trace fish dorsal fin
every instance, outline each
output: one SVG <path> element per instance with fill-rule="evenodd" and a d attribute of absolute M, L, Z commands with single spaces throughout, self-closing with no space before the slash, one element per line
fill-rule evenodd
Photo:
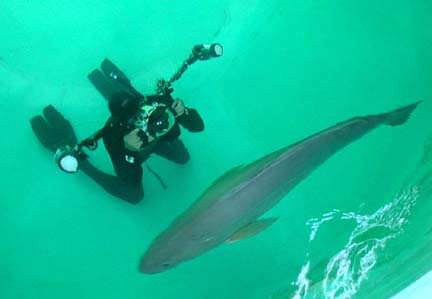
<path fill-rule="evenodd" d="M 243 165 L 238 165 L 227 171 L 215 180 L 209 187 L 210 188 L 216 185 L 217 184 L 221 183 L 224 181 L 229 181 L 231 177 L 234 177 L 243 167 Z"/>
<path fill-rule="evenodd" d="M 194 203 L 189 209 L 189 213 L 188 214 L 189 218 L 196 213 L 198 213 L 207 207 L 215 203 L 226 194 L 233 190 L 233 188 L 240 186 L 241 182 L 246 182 L 255 175 L 269 163 L 273 161 L 284 152 L 288 148 L 283 148 L 266 156 L 248 165 L 239 165 L 227 171 L 219 177 L 204 191 L 199 200 Z M 180 217 L 177 221 L 187 221 L 185 217 Z"/>
<path fill-rule="evenodd" d="M 263 231 L 276 221 L 279 217 L 273 217 L 271 218 L 259 219 L 241 228 L 232 235 L 231 236 L 226 242 L 228 243 L 232 243 L 238 241 L 251 237 Z"/>
<path fill-rule="evenodd" d="M 264 157 L 254 162 L 247 165 L 239 165 L 227 171 L 215 180 L 206 190 L 204 194 L 208 195 L 210 193 L 218 192 L 219 186 L 223 186 L 225 191 L 231 186 L 236 186 L 238 183 L 247 179 L 251 176 L 256 175 L 258 170 L 262 169 L 267 163 L 271 162 L 285 150 L 285 148 L 279 150 Z"/>
<path fill-rule="evenodd" d="M 243 168 L 243 165 L 239 165 L 227 171 L 216 179 L 204 192 L 201 196 L 199 200 L 194 203 L 190 208 L 191 212 L 189 213 L 192 214 L 196 211 L 200 211 L 204 207 L 212 204 L 216 199 L 217 201 L 218 196 L 222 194 L 228 190 L 233 186 L 235 186 L 238 182 L 242 178 L 240 174 Z"/>

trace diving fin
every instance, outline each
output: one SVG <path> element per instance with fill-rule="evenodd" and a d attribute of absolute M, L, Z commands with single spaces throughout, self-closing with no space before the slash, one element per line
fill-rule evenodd
<path fill-rule="evenodd" d="M 124 89 L 128 92 L 137 97 L 141 98 L 145 97 L 133 87 L 130 81 L 124 72 L 123 72 L 112 62 L 107 58 L 105 58 L 102 62 L 100 67 L 104 75 L 112 81 L 116 82 L 117 84 L 122 85 Z"/>
<path fill-rule="evenodd" d="M 143 98 L 143 95 L 140 93 L 132 86 L 130 81 L 122 71 L 109 60 L 110 59 L 105 58 L 101 64 L 101 70 L 97 69 L 93 70 L 88 76 L 89 80 L 105 99 L 109 101 L 114 93 L 119 92 L 126 92 L 136 97 Z"/>
<path fill-rule="evenodd" d="M 43 116 L 38 115 L 29 120 L 33 131 L 41 143 L 45 147 L 51 151 L 56 151 L 58 147 L 66 145 L 73 146 L 77 144 L 77 139 L 73 128 L 68 120 L 64 118 L 62 114 L 58 111 L 51 105 L 47 105 L 43 110 Z"/>
<path fill-rule="evenodd" d="M 107 58 L 105 58 L 102 62 L 100 66 L 102 71 L 106 77 L 119 82 L 124 85 L 131 86 L 131 82 L 130 81 L 124 73 L 113 63 Z"/>
<path fill-rule="evenodd" d="M 93 85 L 102 95 L 106 100 L 110 100 L 112 94 L 119 91 L 119 88 L 114 85 L 112 81 L 111 83 L 103 74 L 100 70 L 94 69 L 88 76 L 88 78 Z"/>
<path fill-rule="evenodd" d="M 29 120 L 33 131 L 43 146 L 53 152 L 57 149 L 56 146 L 56 140 L 51 128 L 42 116 L 38 115 Z"/>
<path fill-rule="evenodd" d="M 279 218 L 277 217 L 273 217 L 271 218 L 259 219 L 243 227 L 233 234 L 226 242 L 230 243 L 245 239 L 253 236 L 259 233 L 264 230 L 272 224 Z"/>

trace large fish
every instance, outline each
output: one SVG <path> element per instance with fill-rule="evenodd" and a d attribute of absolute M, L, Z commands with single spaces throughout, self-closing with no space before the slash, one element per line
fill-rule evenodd
<path fill-rule="evenodd" d="M 311 172 L 339 150 L 382 124 L 392 126 L 401 125 L 408 119 L 410 114 L 421 101 L 412 104 L 387 113 L 353 118 L 335 125 L 294 144 L 276 151 L 248 165 L 236 167 L 224 174 L 213 183 L 194 204 L 181 215 L 163 232 L 156 238 L 141 259 L 139 270 L 144 273 L 151 274 L 162 272 L 172 268 L 182 262 L 193 258 L 225 242 L 234 241 L 248 237 L 263 230 L 274 222 L 276 218 L 264 219 L 258 218 L 270 209 L 284 197 L 289 191 L 308 176 Z"/>

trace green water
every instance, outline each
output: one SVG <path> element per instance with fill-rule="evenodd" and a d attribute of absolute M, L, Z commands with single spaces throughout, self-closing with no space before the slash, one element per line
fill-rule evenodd
<path fill-rule="evenodd" d="M 230 299 L 345 298 L 390 298 L 431 269 L 432 229 L 430 219 L 432 186 L 430 152 L 432 97 L 432 5 L 430 1 L 260 1 L 256 0 L 158 1 L 42 1 L 1 1 L 0 6 L 0 124 L 3 129 L 0 201 L 0 298 L 145 298 Z M 81 139 L 99 129 L 108 116 L 107 104 L 85 77 L 107 56 L 121 67 L 140 91 L 152 94 L 157 79 L 170 77 L 188 56 L 194 44 L 220 41 L 226 51 L 221 58 L 193 65 L 175 85 L 174 95 L 183 99 L 188 106 L 198 109 L 205 120 L 207 130 L 199 135 L 183 132 L 182 137 L 192 156 L 190 163 L 180 167 L 154 156 L 148 161 L 169 185 L 165 191 L 147 171 L 144 175 L 145 199 L 138 206 L 129 205 L 107 194 L 83 174 L 67 175 L 57 169 L 50 154 L 38 143 L 27 121 L 48 104 L 53 104 L 71 121 Z M 403 127 L 381 127 L 338 153 L 284 198 L 268 215 L 281 217 L 275 224 L 254 238 L 223 246 L 160 275 L 146 276 L 137 272 L 138 259 L 156 235 L 195 200 L 215 178 L 236 165 L 246 163 L 352 116 L 384 112 L 420 99 L 425 100 Z M 102 171 L 113 172 L 108 157 L 102 145 L 90 158 Z"/>

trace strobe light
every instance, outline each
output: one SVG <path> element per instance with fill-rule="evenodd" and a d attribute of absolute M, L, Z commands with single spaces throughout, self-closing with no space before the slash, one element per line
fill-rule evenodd
<path fill-rule="evenodd" d="M 207 60 L 211 58 L 220 57 L 223 53 L 223 49 L 222 45 L 218 43 L 213 43 L 215 44 L 206 44 L 198 45 L 194 46 L 192 51 L 195 57 L 200 60 Z"/>
<path fill-rule="evenodd" d="M 78 154 L 77 151 L 69 146 L 64 146 L 59 148 L 58 148 L 56 152 L 54 157 L 57 164 L 62 171 L 69 173 L 73 173 L 77 172 L 79 164 Z"/>

